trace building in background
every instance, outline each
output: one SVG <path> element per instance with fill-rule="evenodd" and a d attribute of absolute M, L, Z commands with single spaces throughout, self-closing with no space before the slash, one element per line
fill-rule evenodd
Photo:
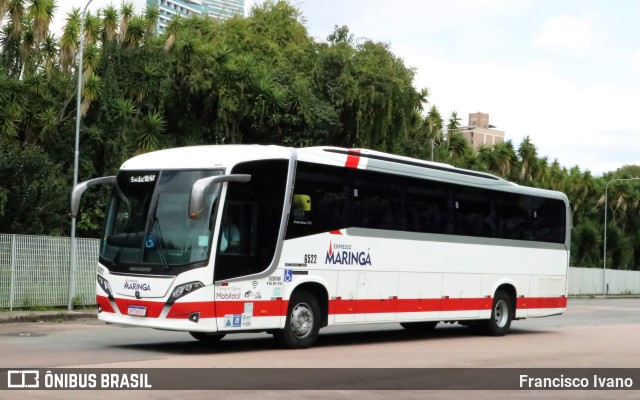
<path fill-rule="evenodd" d="M 154 5 L 158 6 L 160 13 L 158 24 L 158 29 L 161 34 L 175 15 L 179 15 L 186 18 L 196 15 L 207 15 L 214 19 L 223 20 L 236 16 L 244 16 L 244 0 L 147 0 L 147 5 Z"/>
<path fill-rule="evenodd" d="M 489 114 L 477 112 L 478 113 L 470 113 L 469 116 L 468 127 L 461 131 L 463 135 L 470 143 L 475 150 L 482 145 L 488 146 L 492 146 L 500 142 L 503 142 L 505 138 L 505 132 L 495 129 L 495 126 L 489 124 Z"/>

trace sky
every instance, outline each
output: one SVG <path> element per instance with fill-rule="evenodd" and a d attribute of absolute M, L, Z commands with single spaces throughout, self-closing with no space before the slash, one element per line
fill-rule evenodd
<path fill-rule="evenodd" d="M 416 72 L 414 84 L 419 89 L 428 87 L 430 94 L 428 107 L 435 104 L 446 120 L 454 110 L 467 126 L 469 113 L 483 112 L 490 114 L 490 123 L 506 133 L 506 140 L 512 140 L 516 149 L 524 137 L 529 136 L 540 154 L 569 168 L 576 165 L 597 175 L 630 164 L 640 164 L 640 121 L 635 121 L 640 91 L 640 3 L 634 0 L 307 0 L 297 0 L 292 3 L 301 10 L 309 35 L 323 42 L 336 26 L 346 25 L 355 37 L 388 43 L 392 52 Z M 59 7 L 56 24 L 62 26 L 65 12 L 82 2 L 70 0 L 56 0 Z M 109 4 L 111 0 L 93 0 L 91 10 Z M 136 11 L 141 11 L 146 0 L 135 0 Z"/>

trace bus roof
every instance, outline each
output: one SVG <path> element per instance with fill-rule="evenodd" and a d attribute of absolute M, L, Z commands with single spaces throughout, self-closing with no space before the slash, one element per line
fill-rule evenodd
<path fill-rule="evenodd" d="M 327 146 L 297 148 L 297 160 L 336 166 L 377 171 L 408 176 L 421 177 L 442 181 L 491 188 L 499 190 L 563 199 L 568 202 L 566 196 L 560 192 L 517 185 L 491 174 L 455 167 L 451 165 L 412 158 L 366 149 L 351 149 Z M 193 169 L 230 168 L 241 162 L 266 159 L 289 159 L 291 152 L 290 148 L 272 145 L 204 145 L 167 149 L 143 154 L 127 160 L 122 166 L 123 170 Z"/>

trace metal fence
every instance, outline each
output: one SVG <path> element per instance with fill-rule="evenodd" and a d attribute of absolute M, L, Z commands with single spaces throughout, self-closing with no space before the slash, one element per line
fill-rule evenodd
<path fill-rule="evenodd" d="M 569 295 L 600 294 L 618 295 L 620 294 L 627 295 L 632 294 L 636 295 L 640 294 L 640 271 L 615 270 L 607 269 L 605 274 L 602 268 L 582 268 L 570 267 L 568 281 Z M 606 278 L 606 285 L 603 286 L 603 278 Z"/>
<path fill-rule="evenodd" d="M 64 306 L 68 304 L 70 276 L 70 237 L 56 237 L 0 234 L 0 308 L 13 308 L 43 306 Z M 99 240 L 78 238 L 77 243 L 76 283 L 75 294 L 72 300 L 74 305 L 88 305 L 95 304 L 95 280 L 98 255 Z"/>

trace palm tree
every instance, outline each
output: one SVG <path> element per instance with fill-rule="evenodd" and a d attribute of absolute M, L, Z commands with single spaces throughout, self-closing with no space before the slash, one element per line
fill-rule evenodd
<path fill-rule="evenodd" d="M 121 17 L 119 33 L 119 41 L 122 42 L 125 40 L 130 20 L 134 16 L 134 11 L 133 4 L 129 2 L 123 1 L 121 7 Z"/>
<path fill-rule="evenodd" d="M 493 148 L 493 152 L 495 164 L 500 175 L 508 180 L 512 171 L 513 166 L 517 163 L 517 157 L 514 149 L 511 140 L 506 141 L 497 143 Z"/>
<path fill-rule="evenodd" d="M 182 19 L 180 15 L 175 14 L 172 18 L 167 26 L 165 33 L 166 37 L 165 43 L 164 47 L 165 51 L 169 51 L 174 45 L 176 41 L 179 37 L 184 28 Z"/>
<path fill-rule="evenodd" d="M 457 132 L 460 127 L 460 124 L 461 118 L 459 118 L 456 111 L 452 111 L 452 112 L 447 125 L 447 131 L 448 135 L 453 134 L 451 133 Z"/>
<path fill-rule="evenodd" d="M 575 261 L 573 265 L 576 265 L 582 267 L 597 267 L 600 261 L 601 254 L 599 252 L 602 239 L 600 232 L 600 227 L 592 220 L 588 220 L 584 222 L 575 224 L 572 237 L 572 250 L 571 254 Z"/>
<path fill-rule="evenodd" d="M 144 38 L 145 26 L 145 22 L 143 17 L 137 15 L 130 18 L 123 43 L 128 48 L 134 49 L 139 47 Z"/>
<path fill-rule="evenodd" d="M 454 130 L 450 133 L 448 133 L 447 148 L 447 155 L 451 158 L 453 163 L 456 164 L 462 161 L 466 155 L 472 152 L 468 142 L 461 133 Z"/>
<path fill-rule="evenodd" d="M 44 39 L 48 31 L 49 25 L 53 19 L 55 10 L 57 7 L 54 2 L 54 0 L 31 0 L 32 2 L 28 10 L 29 12 L 29 18 L 33 20 L 33 24 L 35 37 L 35 43 L 38 44 Z"/>
<path fill-rule="evenodd" d="M 139 106 L 153 89 L 156 84 L 157 86 L 157 80 L 159 68 L 154 64 L 146 63 L 143 67 L 143 78 L 138 80 L 136 83 L 136 88 L 137 94 L 136 98 Z"/>
<path fill-rule="evenodd" d="M 537 162 L 537 151 L 536 147 L 532 142 L 530 137 L 526 136 L 521 143 L 518 149 L 518 155 L 520 159 L 520 167 L 521 165 L 519 176 L 520 178 L 529 183 L 533 180 L 534 172 L 538 165 Z"/>
<path fill-rule="evenodd" d="M 54 64 L 56 60 L 56 56 L 58 52 L 57 42 L 55 38 L 51 35 L 47 35 L 47 37 L 45 38 L 41 48 L 43 59 L 44 57 L 44 63 L 45 75 L 50 78 L 54 68 Z"/>
<path fill-rule="evenodd" d="M 145 22 L 145 37 L 150 38 L 156 31 L 160 14 L 159 8 L 155 5 L 148 5 L 145 10 L 144 18 Z"/>
<path fill-rule="evenodd" d="M 424 109 L 424 105 L 428 104 L 428 99 L 430 95 L 429 89 L 427 88 L 422 88 L 417 94 L 416 111 L 422 112 Z"/>
<path fill-rule="evenodd" d="M 443 118 L 434 104 L 430 109 L 425 120 L 425 125 L 427 133 L 427 138 L 435 143 L 442 144 Z"/>
<path fill-rule="evenodd" d="M 32 25 L 27 25 L 23 27 L 20 54 L 20 62 L 23 67 L 23 71 L 26 70 L 26 72 L 31 72 L 35 69 L 35 65 L 38 61 L 34 58 L 29 59 L 32 54 L 32 49 L 34 48 L 36 39 L 35 40 L 35 36 L 34 29 Z M 26 65 L 28 61 L 29 66 Z"/>
<path fill-rule="evenodd" d="M 482 143 L 477 149 L 477 155 L 478 163 L 486 166 L 487 170 L 495 170 L 494 166 L 496 165 L 493 152 L 493 148 L 489 147 Z"/>
<path fill-rule="evenodd" d="M 27 104 L 27 96 L 24 88 L 24 84 L 16 78 L 9 77 L 6 71 L 0 67 L 0 137 L 17 137 L 19 133 L 19 125 Z"/>
<path fill-rule="evenodd" d="M 103 41 L 108 42 L 112 41 L 116 35 L 116 31 L 118 27 L 118 11 L 113 5 L 109 5 L 102 11 L 103 15 L 102 26 L 103 24 Z"/>
<path fill-rule="evenodd" d="M 566 174 L 566 170 L 564 171 L 560 165 L 558 160 L 554 159 L 549 168 L 548 181 L 549 179 L 549 186 L 554 190 L 559 190 L 563 187 Z"/>
<path fill-rule="evenodd" d="M 9 21 L 9 25 L 11 28 L 9 37 L 10 41 L 18 41 L 22 34 L 22 22 L 25 15 L 25 0 L 9 0 L 7 6 L 7 10 Z"/>
<path fill-rule="evenodd" d="M 163 115 L 157 111 L 154 110 L 145 116 L 142 121 L 142 129 L 139 131 L 135 140 L 137 145 L 136 154 L 139 154 L 159 149 L 159 147 L 161 136 L 165 129 L 166 125 L 166 121 Z"/>
<path fill-rule="evenodd" d="M 102 81 L 100 77 L 96 75 L 92 75 L 87 81 L 83 88 L 82 92 L 83 96 L 82 97 L 83 99 L 81 107 L 81 115 L 85 116 L 92 102 L 96 100 L 99 96 L 102 90 Z"/>
<path fill-rule="evenodd" d="M 574 217 L 579 208 L 586 202 L 589 194 L 589 188 L 585 179 L 585 177 L 580 170 L 578 166 L 575 166 L 570 169 L 568 174 L 565 178 L 565 191 L 571 200 L 571 205 Z"/>
<path fill-rule="evenodd" d="M 548 156 L 544 156 L 539 158 L 538 158 L 536 162 L 537 166 L 535 170 L 536 172 L 534 178 L 534 183 L 539 187 L 545 187 L 547 182 L 550 175 L 550 171 L 549 160 Z"/>
<path fill-rule="evenodd" d="M 6 11 L 4 15 L 0 15 L 1 18 L 7 17 L 5 25 L 3 26 L 2 45 L 2 51 L 3 55 L 2 60 L 7 72 L 12 76 L 19 76 L 23 71 L 23 64 L 21 63 L 23 51 L 21 45 L 21 41 L 23 33 L 23 23 L 25 15 L 24 0 L 10 0 L 6 5 Z"/>
<path fill-rule="evenodd" d="M 89 79 L 93 76 L 99 65 L 100 61 L 100 57 L 101 53 L 99 48 L 95 44 L 91 44 L 86 46 L 83 53 L 83 82 L 86 84 Z"/>
<path fill-rule="evenodd" d="M 60 42 L 60 60 L 61 66 L 64 72 L 68 72 L 71 66 L 75 64 L 75 60 L 78 47 L 78 37 L 79 37 L 81 17 L 79 8 L 75 8 L 68 12 L 66 22 Z"/>
<path fill-rule="evenodd" d="M 40 100 L 41 100 L 48 96 L 48 90 L 46 78 L 41 74 L 35 74 L 33 75 L 26 75 L 24 78 L 24 85 L 28 98 L 28 103 L 24 110 L 25 111 L 21 121 L 21 134 L 23 134 L 23 139 L 25 143 L 34 144 L 38 141 L 40 131 L 37 129 L 39 125 L 38 117 L 39 112 Z"/>
<path fill-rule="evenodd" d="M 102 30 L 102 22 L 99 15 L 94 15 L 90 13 L 92 12 L 87 12 L 85 16 L 84 27 L 84 41 L 86 45 L 89 45 L 95 43 L 100 39 L 100 35 Z"/>

